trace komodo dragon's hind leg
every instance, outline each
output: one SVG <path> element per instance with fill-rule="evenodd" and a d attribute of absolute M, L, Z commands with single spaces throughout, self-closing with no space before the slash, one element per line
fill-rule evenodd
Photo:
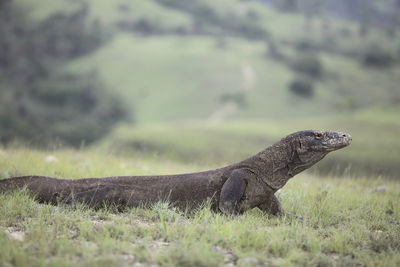
<path fill-rule="evenodd" d="M 92 208 L 101 208 L 106 204 L 110 204 L 123 205 L 124 201 L 121 195 L 121 191 L 119 187 L 115 185 L 107 185 L 103 186 L 100 186 L 94 189 L 77 193 L 73 193 L 66 198 L 60 203 L 67 204 L 82 203 Z"/>

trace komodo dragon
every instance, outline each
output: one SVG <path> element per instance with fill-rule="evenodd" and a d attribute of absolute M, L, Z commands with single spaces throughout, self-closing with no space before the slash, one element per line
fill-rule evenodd
<path fill-rule="evenodd" d="M 41 202 L 56 204 L 61 203 L 68 204 L 80 202 L 94 208 L 100 207 L 107 203 L 130 207 L 145 206 L 160 201 L 167 201 L 173 206 L 189 210 L 200 206 L 207 201 L 211 202 L 212 209 L 227 214 L 240 214 L 247 210 L 257 207 L 266 212 L 274 215 L 285 214 L 280 204 L 274 193 L 285 185 L 290 178 L 307 169 L 323 158 L 330 152 L 348 146 L 352 139 L 349 134 L 337 132 L 307 130 L 294 133 L 282 139 L 278 142 L 258 153 L 240 162 L 218 169 L 202 172 L 185 174 L 154 176 L 125 176 L 101 178 L 67 179 L 61 179 L 39 176 L 24 176 L 0 180 L 0 192 L 4 192 L 17 189 L 25 188 L 35 196 Z"/>

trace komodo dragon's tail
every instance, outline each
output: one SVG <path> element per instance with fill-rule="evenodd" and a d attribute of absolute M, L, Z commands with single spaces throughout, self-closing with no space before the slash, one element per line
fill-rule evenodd
<path fill-rule="evenodd" d="M 57 179 L 48 177 L 40 176 L 24 176 L 20 177 L 16 177 L 5 179 L 0 179 L 0 193 L 5 193 L 5 192 L 23 189 L 27 189 L 29 193 L 32 193 L 39 201 L 46 202 L 51 202 L 56 203 L 60 195 L 61 194 L 65 195 L 70 193 L 72 188 L 68 187 L 68 182 L 64 179 Z"/>
<path fill-rule="evenodd" d="M 11 191 L 19 189 L 22 189 L 32 182 L 33 178 L 34 180 L 33 176 L 24 176 L 22 177 L 15 177 L 11 178 L 3 179 L 0 180 L 0 193 L 5 193 L 3 192 Z"/>

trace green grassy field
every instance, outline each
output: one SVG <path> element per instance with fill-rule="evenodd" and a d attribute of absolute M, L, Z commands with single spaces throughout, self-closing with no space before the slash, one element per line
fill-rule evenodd
<path fill-rule="evenodd" d="M 220 18 L 246 22 L 249 16 L 265 29 L 284 59 L 269 58 L 266 40 L 245 38 L 218 25 L 209 25 L 208 33 L 196 34 L 193 30 L 200 17 L 181 9 L 169 7 L 156 0 L 110 1 L 87 0 L 89 20 L 98 20 L 109 38 L 101 48 L 67 63 L 62 69 L 77 73 L 95 70 L 108 89 L 123 98 L 136 124 L 122 124 L 105 139 L 77 150 L 65 148 L 33 151 L 18 143 L 0 150 L 0 178 L 24 175 L 43 175 L 68 178 L 185 173 L 219 167 L 242 159 L 261 150 L 289 133 L 305 129 L 327 129 L 348 132 L 354 137 L 352 145 L 327 157 L 308 173 L 303 173 L 289 182 L 279 193 L 284 209 L 305 219 L 272 218 L 255 209 L 233 218 L 212 213 L 205 207 L 192 213 L 185 213 L 168 207 L 168 203 L 159 203 L 148 209 L 136 208 L 118 212 L 112 207 L 94 211 L 83 206 L 71 207 L 56 207 L 37 203 L 23 191 L 0 195 L 0 266 L 131 266 L 135 264 L 171 266 L 400 266 L 400 151 L 399 132 L 400 74 L 399 55 L 394 59 L 398 61 L 389 68 L 366 68 L 355 54 L 369 46 L 378 44 L 391 53 L 398 53 L 400 37 L 388 37 L 383 30 L 373 28 L 367 36 L 360 36 L 355 23 L 331 17 L 313 19 L 312 29 L 308 29 L 303 15 L 281 12 L 255 1 L 201 1 Z M 301 40 L 323 48 L 312 52 L 323 65 L 323 76 L 313 79 L 314 95 L 310 98 L 298 96 L 289 91 L 288 86 L 293 79 L 301 75 L 292 68 L 290 63 L 307 53 L 296 48 Z M 15 0 L 35 20 L 40 21 L 58 12 L 70 12 L 81 6 L 80 2 Z M 121 23 L 139 23 L 143 19 L 164 34 L 145 34 L 121 29 Z M 239 96 L 243 102 L 225 101 L 227 97 Z M 178 27 L 189 34 L 170 33 Z"/>
<path fill-rule="evenodd" d="M 257 209 L 249 211 L 240 216 L 228 217 L 212 213 L 205 207 L 192 213 L 185 213 L 168 207 L 167 203 L 159 203 L 148 209 L 128 209 L 123 212 L 117 212 L 111 207 L 95 211 L 82 206 L 72 207 L 60 207 L 38 204 L 23 191 L 0 195 L 0 261 L 2 266 L 112 266 L 128 266 L 138 263 L 148 266 L 155 264 L 159 266 L 306 266 L 398 266 L 400 262 L 400 183 L 379 178 L 351 177 L 318 177 L 307 174 L 301 174 L 293 179 L 278 193 L 286 211 L 303 216 L 304 220 L 269 217 Z M 16 175 L 36 174 L 68 178 L 89 177 L 101 177 L 111 175 L 128 175 L 165 174 L 204 170 L 209 167 L 196 164 L 180 164 L 153 158 L 115 156 L 98 149 L 42 151 L 15 148 L 0 150 L 0 179 Z"/>
<path fill-rule="evenodd" d="M 207 207 L 188 213 L 171 208 L 167 203 L 158 203 L 148 209 L 134 208 L 119 212 L 112 206 L 96 211 L 83 206 L 52 206 L 38 203 L 25 192 L 12 192 L 0 195 L 0 266 L 319 266 L 400 266 L 400 145 L 399 136 L 400 70 L 399 59 L 400 35 L 389 37 L 383 29 L 371 28 L 369 34 L 362 36 L 356 23 L 333 17 L 315 17 L 310 25 L 302 14 L 285 13 L 256 1 L 208 0 L 201 1 L 205 11 L 217 18 L 218 23 L 210 22 L 189 10 L 168 6 L 172 1 L 146 0 L 85 1 L 15 0 L 14 4 L 26 9 L 26 16 L 38 22 L 58 13 L 65 14 L 87 4 L 88 23 L 97 21 L 104 31 L 107 40 L 101 48 L 65 64 L 60 69 L 76 73 L 95 71 L 108 90 L 123 98 L 136 124 L 122 124 L 105 139 L 82 149 L 65 148 L 34 150 L 17 143 L 0 149 L 0 179 L 23 175 L 44 175 L 62 178 L 68 178 L 187 173 L 219 167 L 242 159 L 257 152 L 288 134 L 302 129 L 327 129 L 348 132 L 354 137 L 352 145 L 327 157 L 309 172 L 298 175 L 278 193 L 284 208 L 289 212 L 302 216 L 303 220 L 286 217 L 271 217 L 256 209 L 239 216 L 229 217 L 213 213 Z M 302 74 L 293 70 L 292 63 L 308 53 L 298 48 L 301 41 L 318 47 L 310 53 L 322 63 L 322 77 L 313 77 L 314 95 L 308 98 L 290 93 L 289 83 Z M 368 68 L 362 65 L 361 51 L 372 45 L 377 45 L 393 56 L 394 64 L 386 68 Z M 246 28 L 251 23 L 267 32 L 264 38 L 245 38 L 246 30 L 235 32 L 227 22 Z M 157 31 L 152 33 L 123 29 L 122 25 L 136 25 L 143 22 Z M 280 59 L 268 56 L 267 37 L 281 55 Z M 200 24 L 204 31 L 195 31 Z M 232 101 L 232 97 L 239 97 L 239 102 Z"/>

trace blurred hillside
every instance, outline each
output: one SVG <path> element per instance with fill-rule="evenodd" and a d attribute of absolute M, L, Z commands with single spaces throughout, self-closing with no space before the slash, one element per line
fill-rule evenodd
<path fill-rule="evenodd" d="M 185 2 L 169 0 L 151 1 L 75 1 L 77 9 L 85 3 L 91 19 L 106 28 L 112 36 L 107 43 L 93 53 L 74 60 L 68 65 L 68 69 L 84 71 L 96 69 L 108 86 L 118 92 L 135 108 L 138 122 L 143 123 L 168 120 L 207 119 L 217 121 L 229 118 L 266 118 L 299 117 L 330 114 L 334 112 L 351 112 L 372 106 L 398 104 L 400 97 L 398 86 L 400 79 L 398 64 L 400 51 L 399 37 L 373 25 L 369 26 L 369 32 L 365 33 L 360 28 L 367 27 L 357 22 L 341 20 L 334 16 L 322 15 L 322 10 L 310 17 L 300 12 L 286 12 L 256 1 L 197 1 Z M 74 10 L 71 1 L 63 1 L 65 6 L 47 1 L 37 1 L 19 0 L 30 11 L 32 16 L 40 20 L 55 12 Z M 290 90 L 290 85 L 300 81 L 300 89 Z"/>
<path fill-rule="evenodd" d="M 201 150 L 195 159 L 216 162 L 237 160 L 258 150 L 292 131 L 309 128 L 326 128 L 351 132 L 355 143 L 347 150 L 326 161 L 325 169 L 330 172 L 333 167 L 343 170 L 351 166 L 383 174 L 399 173 L 400 143 L 396 137 L 400 131 L 397 119 L 400 103 L 400 67 L 399 2 L 394 0 L 376 1 L 315 1 L 311 0 L 253 1 L 204 0 L 182 1 L 175 0 L 57 1 L 14 0 L 14 4 L 24 8 L 31 19 L 39 23 L 56 14 L 72 14 L 83 8 L 87 13 L 87 24 L 99 25 L 105 37 L 100 47 L 59 64 L 61 71 L 79 73 L 95 72 L 106 88 L 125 102 L 136 122 L 135 128 L 127 125 L 116 130 L 107 141 L 124 149 L 168 156 L 175 153 L 178 159 L 185 160 L 196 154 L 196 147 Z M 222 150 L 215 153 L 217 147 Z"/>

